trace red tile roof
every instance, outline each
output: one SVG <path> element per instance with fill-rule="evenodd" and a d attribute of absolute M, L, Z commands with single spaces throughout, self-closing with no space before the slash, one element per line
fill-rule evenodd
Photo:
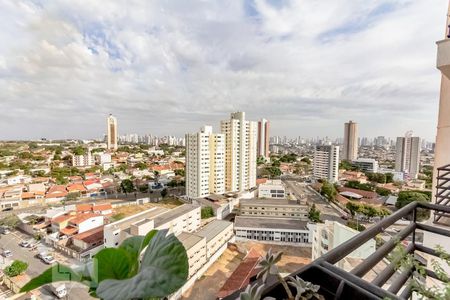
<path fill-rule="evenodd" d="M 249 284 L 249 281 L 252 276 L 256 275 L 258 271 L 257 267 L 260 257 L 260 255 L 255 249 L 251 248 L 246 257 L 237 268 L 231 275 L 219 291 L 216 297 L 220 299 L 229 295 L 245 286 Z"/>
<path fill-rule="evenodd" d="M 69 227 L 64 228 L 60 230 L 60 234 L 61 233 L 68 236 L 75 234 L 78 230 L 78 228 L 69 226 Z"/>
<path fill-rule="evenodd" d="M 75 183 L 73 184 L 69 184 L 67 187 L 68 192 L 85 192 L 86 190 L 86 188 L 82 185 L 84 184 L 79 183 Z"/>
<path fill-rule="evenodd" d="M 104 227 L 102 226 L 95 228 L 79 234 L 73 236 L 72 238 L 75 239 L 80 240 L 86 243 L 91 243 L 99 240 L 103 240 L 104 236 Z"/>
<path fill-rule="evenodd" d="M 56 217 L 52 219 L 52 223 L 61 223 L 71 219 L 75 217 L 76 216 L 72 215 L 64 214 L 65 215 L 61 215 Z"/>
<path fill-rule="evenodd" d="M 97 217 L 102 215 L 90 213 L 86 213 L 88 214 L 84 214 L 78 215 L 74 218 L 69 221 L 69 222 L 73 224 L 78 225 L 83 222 L 94 217 Z"/>

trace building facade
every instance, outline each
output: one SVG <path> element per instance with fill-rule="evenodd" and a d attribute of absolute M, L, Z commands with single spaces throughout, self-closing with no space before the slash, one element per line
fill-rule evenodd
<path fill-rule="evenodd" d="M 222 195 L 225 191 L 225 135 L 212 133 L 212 126 L 203 126 L 199 133 L 190 134 L 186 134 L 186 193 L 187 197 L 192 198 L 204 197 L 213 193 Z"/>
<path fill-rule="evenodd" d="M 355 167 L 364 172 L 367 172 L 378 173 L 379 169 L 379 164 L 377 160 L 369 158 L 359 158 L 357 159 L 352 161 L 352 166 Z"/>
<path fill-rule="evenodd" d="M 352 161 L 358 158 L 358 124 L 352 121 L 350 121 L 344 124 L 344 138 L 342 155 L 342 159 L 345 160 Z"/>
<path fill-rule="evenodd" d="M 308 206 L 299 204 L 296 200 L 278 199 L 246 199 L 240 201 L 240 215 L 243 216 L 259 217 L 278 218 L 285 218 L 296 219 L 306 221 L 308 220 Z"/>
<path fill-rule="evenodd" d="M 225 152 L 225 190 L 229 192 L 243 191 L 248 190 L 256 186 L 256 170 L 257 148 L 257 122 L 245 120 L 245 112 L 236 112 L 231 114 L 230 120 L 221 121 L 221 131 L 225 136 L 226 151 Z"/>
<path fill-rule="evenodd" d="M 339 146 L 329 145 L 318 145 L 315 149 L 314 155 L 313 172 L 313 177 L 317 180 L 321 179 L 325 179 L 331 182 L 335 182 L 338 180 L 339 158 Z"/>
<path fill-rule="evenodd" d="M 268 180 L 267 182 L 263 183 L 258 186 L 258 198 L 277 199 L 282 199 L 286 198 L 286 194 L 285 187 L 282 181 L 280 180 Z"/>
<path fill-rule="evenodd" d="M 257 156 L 259 157 L 261 156 L 265 158 L 269 158 L 269 131 L 270 125 L 269 121 L 265 119 L 261 119 L 258 123 L 258 130 L 257 151 Z"/>
<path fill-rule="evenodd" d="M 118 146 L 118 137 L 117 124 L 117 120 L 111 113 L 107 119 L 107 146 L 108 150 L 117 150 Z"/>
<path fill-rule="evenodd" d="M 416 179 L 419 172 L 420 155 L 421 145 L 419 137 L 413 137 L 411 132 L 407 132 L 405 137 L 397 137 L 396 150 L 395 171 L 405 173 L 407 177 L 412 179 Z"/>
<path fill-rule="evenodd" d="M 357 235 L 359 232 L 349 227 L 339 223 L 340 222 L 326 220 L 325 223 L 316 223 L 313 231 L 312 246 L 312 260 L 314 260 L 336 247 Z M 376 242 L 372 239 L 367 242 L 346 257 L 365 259 L 376 251 Z"/>

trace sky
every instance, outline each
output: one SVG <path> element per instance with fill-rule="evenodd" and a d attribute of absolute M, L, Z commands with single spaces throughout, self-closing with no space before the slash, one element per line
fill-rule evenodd
<path fill-rule="evenodd" d="M 360 136 L 400 136 L 409 130 L 428 140 L 435 139 L 440 80 L 440 74 L 436 68 L 436 41 L 444 37 L 448 0 L 257 0 L 209 1 L 164 0 L 144 1 L 62 0 L 58 1 L 22 0 L 0 0 L 0 139 L 77 138 L 101 138 L 106 131 L 106 117 L 111 113 L 118 118 L 119 134 L 131 133 L 181 136 L 188 132 L 196 132 L 203 124 L 212 125 L 218 132 L 220 120 L 228 119 L 232 111 L 245 111 L 249 120 L 265 118 L 271 122 L 271 135 L 311 137 L 319 136 L 342 137 L 345 122 L 351 119 L 359 123 Z"/>

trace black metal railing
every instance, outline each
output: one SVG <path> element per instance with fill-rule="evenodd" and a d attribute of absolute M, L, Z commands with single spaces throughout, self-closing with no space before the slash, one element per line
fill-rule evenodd
<path fill-rule="evenodd" d="M 450 231 L 444 228 L 416 222 L 417 209 L 423 209 L 446 214 L 450 213 L 450 206 L 419 202 L 413 202 L 399 210 L 335 248 L 331 250 L 308 265 L 291 274 L 293 276 L 297 275 L 305 280 L 321 286 L 320 292 L 328 299 L 407 299 L 411 297 L 411 287 L 407 284 L 414 271 L 413 269 L 407 269 L 397 270 L 398 261 L 385 260 L 398 244 L 404 240 L 405 253 L 417 255 L 419 260 L 422 259 L 423 253 L 438 257 L 436 251 L 416 239 L 418 231 L 427 232 L 440 235 L 446 238 L 450 238 Z M 410 221 L 401 231 L 392 236 L 375 251 L 350 271 L 346 271 L 335 265 L 361 246 L 371 240 L 401 219 Z M 284 295 L 283 288 L 275 282 L 266 288 L 265 295 L 275 297 Z M 367 280 L 363 278 L 368 272 L 374 269 L 382 260 L 386 266 L 383 270 L 372 274 L 371 278 Z M 433 271 L 426 269 L 426 275 L 440 280 Z M 236 299 L 240 293 L 236 293 L 225 299 Z M 450 241 L 443 239 L 442 244 Z M 386 283 L 387 288 L 383 288 Z"/>

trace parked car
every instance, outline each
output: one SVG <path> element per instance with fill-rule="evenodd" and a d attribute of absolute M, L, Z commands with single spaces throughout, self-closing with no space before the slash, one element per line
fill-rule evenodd
<path fill-rule="evenodd" d="M 12 252 L 9 250 L 5 250 L 2 252 L 2 256 L 6 258 L 9 257 L 13 256 L 12 255 Z"/>
<path fill-rule="evenodd" d="M 50 265 L 51 264 L 55 263 L 56 261 L 53 256 L 49 255 L 45 256 L 40 259 L 45 263 Z"/>
<path fill-rule="evenodd" d="M 37 258 L 42 259 L 47 256 L 49 256 L 48 252 L 44 252 L 46 251 L 42 252 L 39 252 L 36 256 Z"/>
<path fill-rule="evenodd" d="M 18 244 L 22 247 L 27 248 L 31 247 L 31 243 L 28 241 L 22 240 L 24 241 L 22 241 Z"/>
<path fill-rule="evenodd" d="M 1 231 L 1 233 L 5 235 L 10 234 L 10 230 L 7 228 L 3 228 Z"/>
<path fill-rule="evenodd" d="M 65 297 L 67 294 L 67 289 L 64 283 L 52 283 L 48 285 L 48 289 L 56 296 L 60 299 Z"/>

